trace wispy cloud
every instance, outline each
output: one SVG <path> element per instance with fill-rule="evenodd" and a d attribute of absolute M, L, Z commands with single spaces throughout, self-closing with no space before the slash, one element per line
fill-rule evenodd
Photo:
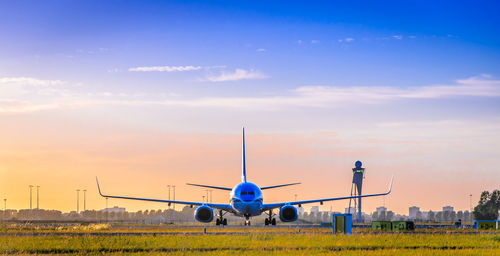
<path fill-rule="evenodd" d="M 39 79 L 31 77 L 0 77 L 0 84 L 7 84 L 22 85 L 43 86 L 49 86 L 60 85 L 65 83 L 65 81 L 59 80 L 47 80 Z"/>
<path fill-rule="evenodd" d="M 318 40 L 311 40 L 311 44 L 318 44 L 321 42 Z"/>
<path fill-rule="evenodd" d="M 267 50 L 263 48 L 259 48 L 255 50 L 258 52 L 264 52 Z"/>
<path fill-rule="evenodd" d="M 343 39 L 339 39 L 338 41 L 339 43 L 346 42 L 348 43 L 353 41 L 356 39 L 350 37 Z"/>
<path fill-rule="evenodd" d="M 264 79 L 268 78 L 268 76 L 258 71 L 253 70 L 237 69 L 233 72 L 222 72 L 221 74 L 214 76 L 210 76 L 205 79 L 207 81 L 215 82 L 236 81 L 240 80 L 259 79 Z"/>
<path fill-rule="evenodd" d="M 24 101 L 13 99 L 0 99 L 0 113 L 25 113 L 36 112 L 45 110 L 58 109 L 62 107 L 62 105 L 57 103 L 35 103 L 28 101 Z"/>
<path fill-rule="evenodd" d="M 189 65 L 191 66 L 149 66 L 137 67 L 129 68 L 128 70 L 132 72 L 176 72 L 189 71 L 193 71 L 202 69 L 202 67 L 200 66 L 193 66 Z"/>
<path fill-rule="evenodd" d="M 400 40 L 404 37 L 401 35 L 393 35 L 392 38 L 399 40 Z"/>
<path fill-rule="evenodd" d="M 116 105 L 139 106 L 155 105 L 160 106 L 233 108 L 270 111 L 291 108 L 311 107 L 316 108 L 336 108 L 342 106 L 346 103 L 373 104 L 388 104 L 399 101 L 452 98 L 453 97 L 500 97 L 500 80 L 493 80 L 487 75 L 482 75 L 465 79 L 461 79 L 450 85 L 437 85 L 406 87 L 362 86 L 345 87 L 337 86 L 303 86 L 287 91 L 267 96 L 252 96 L 205 97 L 189 98 L 164 96 L 155 98 L 147 97 L 137 97 L 111 92 L 90 94 L 86 93 L 68 93 L 62 98 L 53 97 L 34 100 L 5 99 L 0 102 L 0 113 L 18 113 L 33 112 L 51 109 L 57 109 L 81 107 L 97 105 Z M 220 76 L 212 77 L 210 81 L 218 82 L 225 81 L 234 81 L 244 79 L 261 79 L 267 76 L 257 72 L 238 69 L 234 72 L 221 74 Z"/>

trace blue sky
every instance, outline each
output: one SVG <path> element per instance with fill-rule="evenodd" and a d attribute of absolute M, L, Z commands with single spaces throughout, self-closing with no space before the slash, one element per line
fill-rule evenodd
<path fill-rule="evenodd" d="M 357 159 L 367 160 L 381 169 L 381 176 L 389 176 L 389 170 L 399 169 L 400 187 L 416 187 L 415 178 L 432 185 L 431 192 L 443 194 L 443 201 L 429 201 L 413 198 L 420 204 L 435 208 L 453 198 L 461 208 L 467 207 L 459 198 L 497 186 L 500 175 L 494 170 L 485 170 L 482 165 L 493 165 L 500 156 L 497 149 L 500 144 L 500 4 L 494 1 L 385 1 L 381 2 L 367 1 L 275 1 L 42 1 L 9 1 L 0 4 L 0 120 L 5 125 L 0 130 L 10 140 L 2 145 L 9 150 L 0 153 L 9 164 L 0 165 L 0 170 L 7 181 L 20 173 L 37 177 L 33 172 L 39 161 L 26 161 L 34 166 L 19 166 L 17 159 L 40 159 L 48 169 L 64 168 L 58 163 L 59 155 L 82 156 L 84 164 L 96 163 L 86 168 L 98 169 L 103 165 L 109 167 L 109 176 L 123 171 L 129 160 L 113 151 L 137 144 L 148 145 L 146 151 L 133 151 L 127 156 L 149 152 L 145 166 L 155 175 L 170 170 L 168 166 L 161 166 L 153 156 L 162 155 L 162 149 L 156 146 L 156 138 L 168 144 L 167 138 L 179 133 L 180 145 L 202 146 L 188 139 L 203 134 L 238 137 L 241 126 L 246 125 L 249 133 L 276 138 L 275 142 L 293 145 L 289 151 L 279 147 L 272 152 L 263 147 L 260 152 L 293 156 L 301 155 L 300 147 L 312 147 L 317 154 L 298 162 L 277 164 L 269 159 L 254 160 L 257 166 L 270 164 L 279 170 L 292 170 L 299 178 L 309 164 L 322 170 L 319 164 L 346 169 Z M 223 137 L 214 137 L 210 141 L 224 146 L 217 152 L 205 152 L 211 159 L 228 148 Z M 430 176 L 442 172 L 443 177 L 454 177 L 448 185 L 434 184 Z M 67 175 L 84 179 L 89 175 L 87 169 L 81 169 Z M 119 138 L 131 144 L 106 145 L 109 138 Z M 399 203 L 414 192 L 406 190 L 394 198 Z M 325 137 L 324 144 L 309 141 L 318 134 Z M 49 171 L 46 179 L 60 177 L 60 173 Z M 255 172 L 256 177 L 265 177 L 263 166 Z M 12 194 L 20 183 L 0 193 Z M 216 163 L 212 168 L 217 171 L 228 167 Z M 405 203 L 393 204 L 394 208 L 405 209 Z M 417 170 L 429 179 L 413 176 Z M 185 171 L 194 171 L 206 166 L 195 166 Z M 346 156 L 330 159 L 326 154 Z M 178 156 L 190 159 L 188 151 Z M 141 173 L 130 171 L 130 178 Z M 186 181 L 181 177 L 177 177 L 179 184 Z M 91 141 L 92 146 L 79 140 Z"/>
<path fill-rule="evenodd" d="M 262 88 L 280 88 L 295 87 L 306 84 L 334 84 L 340 86 L 388 85 L 393 86 L 413 86 L 443 83 L 484 73 L 498 75 L 500 37 L 498 12 L 500 8 L 493 2 L 481 2 L 457 3 L 452 1 L 436 3 L 419 1 L 401 3 L 395 2 L 376 3 L 359 1 L 353 3 L 333 2 L 288 3 L 244 2 L 173 2 L 162 3 L 134 1 L 54 1 L 44 2 L 16 1 L 3 4 L 1 28 L 5 35 L 2 44 L 3 71 L 21 60 L 32 62 L 30 71 L 48 74 L 62 72 L 75 77 L 83 68 L 100 76 L 109 69 L 126 69 L 132 66 L 179 65 L 225 66 L 232 68 L 256 69 L 271 77 L 259 83 Z M 30 59 L 33 55 L 66 68 L 55 70 Z M 177 84 L 190 82 L 172 75 L 164 80 L 173 79 Z M 72 56 L 85 62 L 76 62 L 63 57 Z M 111 75 L 106 76 L 114 81 L 123 82 Z M 80 78 L 91 79 L 84 73 Z"/>

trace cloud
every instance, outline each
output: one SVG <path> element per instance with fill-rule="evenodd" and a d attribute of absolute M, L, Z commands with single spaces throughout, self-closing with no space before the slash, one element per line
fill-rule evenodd
<path fill-rule="evenodd" d="M 399 100 L 433 99 L 459 97 L 500 97 L 500 80 L 486 80 L 481 76 L 456 81 L 454 85 L 436 85 L 426 86 L 404 87 L 364 86 L 343 87 L 337 86 L 305 86 L 299 87 L 287 93 L 279 95 L 258 97 L 209 97 L 185 100 L 180 99 L 152 102 L 150 104 L 167 105 L 176 105 L 192 107 L 228 107 L 271 110 L 289 107 L 309 107 L 334 108 L 342 105 L 348 102 L 353 102 L 363 104 L 381 104 Z M 134 102 L 137 104 L 147 104 L 147 102 Z"/>
<path fill-rule="evenodd" d="M 399 40 L 400 40 L 404 37 L 401 35 L 393 35 L 392 38 Z"/>
<path fill-rule="evenodd" d="M 5 84 L 22 85 L 43 86 L 49 86 L 60 85 L 65 83 L 65 81 L 59 80 L 44 80 L 31 77 L 0 77 L 0 84 Z"/>
<path fill-rule="evenodd" d="M 348 43 L 353 41 L 356 39 L 350 37 L 343 39 L 339 39 L 338 41 L 339 43 L 346 42 Z"/>
<path fill-rule="evenodd" d="M 0 101 L 0 113 L 11 113 L 32 112 L 53 109 L 73 108 L 100 105 L 152 106 L 193 107 L 235 108 L 242 109 L 270 111 L 283 109 L 308 107 L 315 108 L 335 108 L 343 106 L 347 103 L 366 104 L 389 104 L 396 101 L 401 101 L 435 99 L 441 99 L 457 97 L 500 97 L 500 80 L 491 79 L 488 74 L 479 76 L 456 80 L 454 84 L 405 87 L 373 86 L 353 86 L 349 87 L 320 85 L 316 86 L 303 86 L 287 91 L 266 96 L 241 96 L 185 98 L 180 96 L 174 97 L 166 95 L 156 97 L 127 95 L 109 91 L 105 93 L 72 93 L 68 91 L 63 97 L 55 97 L 32 100 L 25 99 L 7 100 Z M 244 79 L 261 79 L 267 76 L 255 71 L 248 71 L 237 68 L 235 72 L 225 73 L 215 77 L 211 77 L 209 81 L 219 82 L 224 81 L 234 81 Z"/>
<path fill-rule="evenodd" d="M 237 69 L 233 72 L 223 72 L 219 75 L 215 76 L 210 76 L 206 78 L 206 81 L 216 82 L 235 81 L 241 80 L 258 79 L 264 79 L 268 78 L 268 76 L 261 73 L 261 72 L 253 70 Z"/>
<path fill-rule="evenodd" d="M 264 52 L 267 50 L 263 48 L 259 48 L 255 51 L 260 52 Z"/>
<path fill-rule="evenodd" d="M 152 71 L 161 72 L 176 72 L 189 71 L 193 71 L 202 69 L 202 67 L 200 66 L 146 66 L 142 67 L 138 67 L 130 68 L 128 70 L 132 72 L 154 72 Z"/>
<path fill-rule="evenodd" d="M 311 40 L 311 44 L 318 44 L 321 42 L 318 40 Z"/>
<path fill-rule="evenodd" d="M 42 111 L 44 110 L 57 109 L 61 107 L 61 105 L 56 103 L 44 103 L 38 104 L 27 101 L 23 101 L 14 99 L 0 99 L 0 113 L 25 113 Z"/>

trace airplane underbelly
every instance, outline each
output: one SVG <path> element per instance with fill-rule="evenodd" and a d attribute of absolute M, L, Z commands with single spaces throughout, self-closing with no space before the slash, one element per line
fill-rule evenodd
<path fill-rule="evenodd" d="M 262 204 L 263 203 L 259 201 L 257 202 L 233 202 L 233 207 L 237 212 L 239 216 L 257 216 L 261 214 Z"/>

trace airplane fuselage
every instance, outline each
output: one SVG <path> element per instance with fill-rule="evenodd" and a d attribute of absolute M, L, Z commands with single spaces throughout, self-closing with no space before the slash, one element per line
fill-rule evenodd
<path fill-rule="evenodd" d="M 261 189 L 255 184 L 251 182 L 241 182 L 235 186 L 232 190 L 230 194 L 230 204 L 236 213 L 235 215 L 240 216 L 246 217 L 257 216 L 262 213 L 263 203 L 263 197 Z"/>

